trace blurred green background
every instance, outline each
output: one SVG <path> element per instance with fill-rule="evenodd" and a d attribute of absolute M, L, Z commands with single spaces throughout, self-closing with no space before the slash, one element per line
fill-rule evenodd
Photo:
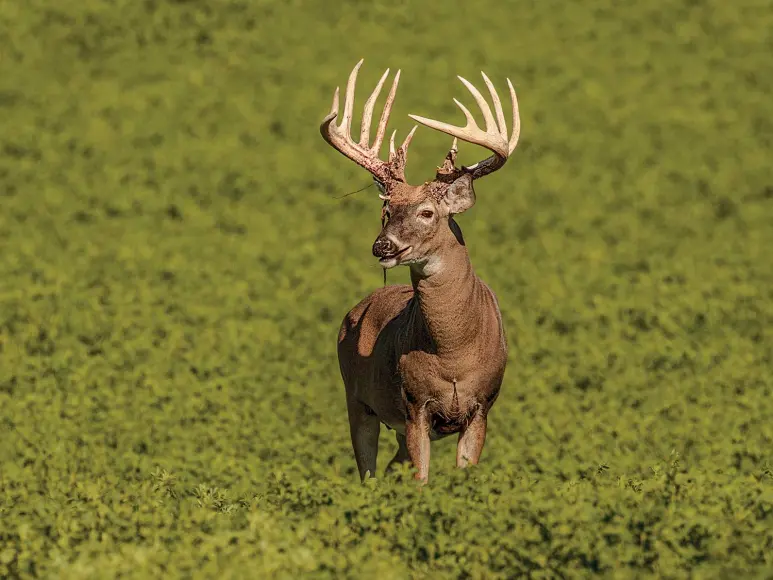
<path fill-rule="evenodd" d="M 769 0 L 420 2 L 190 0 L 0 0 L 0 577 L 115 578 L 406 577 L 640 577 L 765 577 L 773 568 L 772 376 L 773 298 L 773 5 Z M 430 486 L 419 492 L 407 473 L 358 484 L 334 348 L 338 325 L 348 309 L 383 282 L 370 247 L 379 230 L 380 204 L 374 188 L 340 198 L 371 183 L 370 176 L 326 145 L 317 131 L 335 91 L 362 56 L 357 110 L 385 68 L 403 71 L 390 125 L 402 137 L 412 127 L 408 112 L 462 124 L 453 96 L 474 107 L 457 74 L 480 86 L 483 69 L 505 96 L 508 76 L 518 91 L 522 122 L 521 142 L 505 169 L 479 182 L 477 206 L 460 218 L 475 269 L 499 296 L 512 351 L 501 396 L 494 408 L 481 466 L 454 470 L 454 440 L 434 444 Z M 420 127 L 412 144 L 407 176 L 414 184 L 432 178 L 450 143 L 446 136 Z M 486 152 L 462 144 L 459 160 L 472 164 Z M 392 433 L 382 433 L 381 467 L 393 453 Z M 392 270 L 389 282 L 406 282 L 407 272 Z"/>

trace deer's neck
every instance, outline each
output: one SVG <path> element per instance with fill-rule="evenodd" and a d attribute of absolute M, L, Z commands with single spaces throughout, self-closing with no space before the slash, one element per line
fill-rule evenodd
<path fill-rule="evenodd" d="M 466 247 L 461 243 L 453 242 L 439 255 L 434 263 L 411 269 L 411 279 L 414 290 L 415 306 L 422 316 L 414 319 L 418 323 L 422 324 L 428 333 L 438 354 L 443 355 L 454 355 L 466 348 L 480 335 L 481 325 L 487 318 L 485 310 L 490 302 L 486 288 L 474 273 Z"/>

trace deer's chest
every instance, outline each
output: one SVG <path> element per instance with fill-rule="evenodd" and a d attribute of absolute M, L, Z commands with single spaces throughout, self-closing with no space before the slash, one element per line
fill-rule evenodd
<path fill-rule="evenodd" d="M 500 387 L 504 370 L 504 361 L 495 356 L 486 361 L 455 358 L 445 359 L 437 355 L 421 351 L 412 351 L 401 356 L 398 362 L 398 376 L 405 406 L 425 406 L 447 417 L 464 416 L 481 405 L 488 406 L 488 402 L 494 398 Z"/>

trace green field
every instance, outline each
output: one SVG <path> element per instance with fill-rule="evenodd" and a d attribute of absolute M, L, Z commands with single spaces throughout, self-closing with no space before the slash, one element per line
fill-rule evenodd
<path fill-rule="evenodd" d="M 0 0 L 0 578 L 515 578 L 636 577 L 773 578 L 773 28 L 771 0 L 438 2 L 211 0 Z M 383 282 L 370 246 L 378 233 L 381 202 L 371 185 L 370 176 L 326 145 L 317 130 L 336 89 L 361 57 L 359 106 L 386 67 L 403 71 L 390 125 L 401 137 L 412 127 L 408 112 L 463 124 L 451 97 L 475 106 L 456 74 L 479 84 L 483 69 L 504 95 L 508 76 L 519 91 L 522 139 L 507 167 L 477 185 L 478 204 L 460 218 L 475 269 L 499 297 L 510 345 L 510 360 L 480 466 L 455 470 L 455 437 L 434 444 L 429 485 L 420 491 L 407 470 L 360 485 L 351 448 L 335 346 L 339 323 L 348 309 Z M 412 144 L 407 177 L 416 184 L 433 177 L 451 141 L 443 135 L 420 127 Z M 382 431 L 380 467 L 393 455 L 393 435 Z M 472 164 L 486 152 L 462 144 L 459 160 Z M 390 270 L 388 283 L 408 281 L 407 270 Z"/>

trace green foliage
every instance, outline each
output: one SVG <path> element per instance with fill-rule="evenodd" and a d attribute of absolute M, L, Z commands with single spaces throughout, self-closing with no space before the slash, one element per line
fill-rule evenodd
<path fill-rule="evenodd" d="M 528 2 L 279 2 L 235 0 L 0 0 L 0 577 L 111 578 L 195 577 L 240 578 L 574 577 L 600 572 L 610 577 L 765 577 L 773 567 L 773 259 L 773 119 L 773 8 L 768 0 Z M 461 123 L 451 96 L 472 102 L 454 74 L 476 81 L 482 68 L 503 91 L 505 76 L 514 80 L 522 110 L 522 141 L 505 169 L 479 183 L 477 206 L 460 218 L 476 270 L 500 296 L 512 357 L 480 467 L 453 469 L 454 441 L 434 444 L 430 485 L 419 491 L 407 471 L 361 485 L 357 482 L 335 352 L 337 325 L 347 310 L 382 281 L 369 249 L 378 231 L 380 203 L 372 190 L 337 198 L 370 183 L 369 176 L 325 145 L 317 131 L 334 92 L 363 55 L 358 104 L 387 65 L 404 71 L 391 123 L 401 136 L 411 128 L 408 112 Z M 445 136 L 420 128 L 412 145 L 407 177 L 415 183 L 430 178 L 450 145 Z M 473 163 L 484 153 L 462 145 L 461 163 Z M 384 433 L 382 467 L 394 451 L 391 433 Z M 403 271 L 389 273 L 391 283 L 407 280 Z"/>

